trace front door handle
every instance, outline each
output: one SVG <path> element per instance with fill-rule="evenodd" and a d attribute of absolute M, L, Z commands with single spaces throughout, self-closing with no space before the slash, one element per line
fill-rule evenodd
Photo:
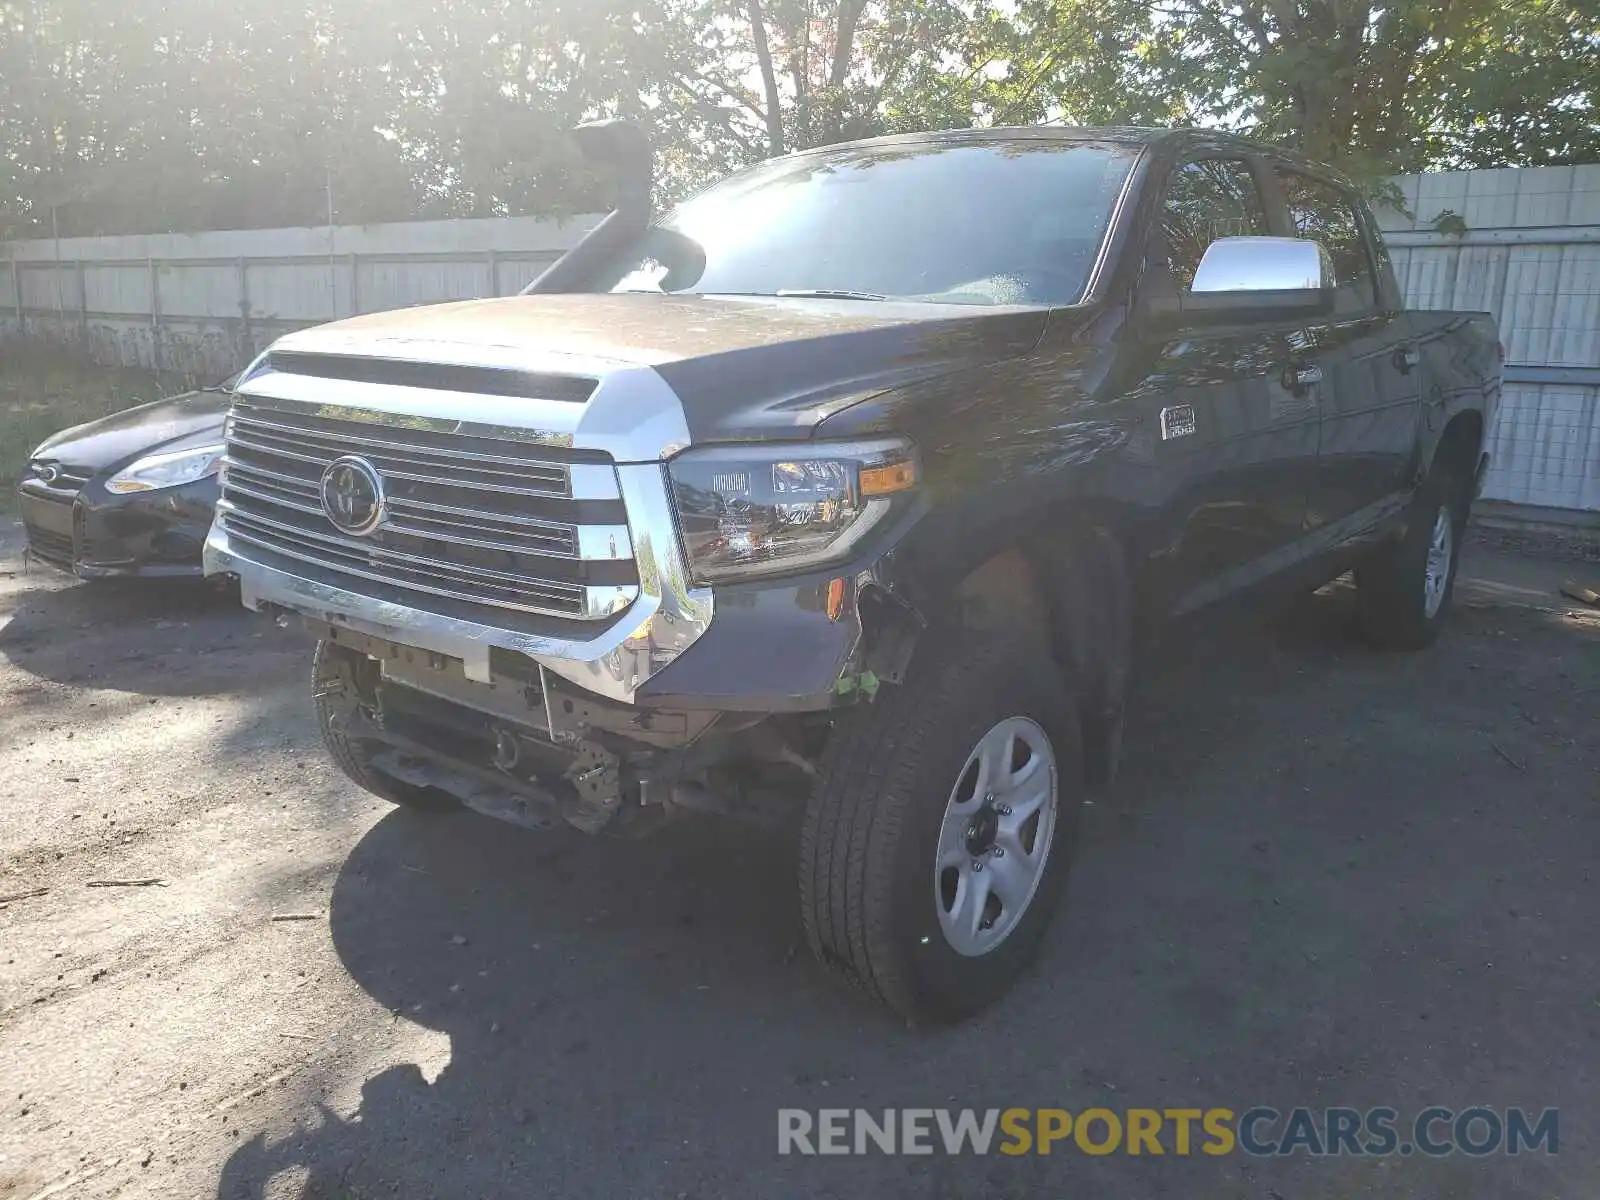
<path fill-rule="evenodd" d="M 1414 345 L 1403 345 L 1396 350 L 1393 360 L 1394 366 L 1403 375 L 1408 374 L 1420 364 L 1420 353 Z"/>
<path fill-rule="evenodd" d="M 1305 396 L 1310 390 L 1323 382 L 1323 372 L 1319 365 L 1292 365 L 1284 369 L 1284 387 L 1297 397 Z"/>

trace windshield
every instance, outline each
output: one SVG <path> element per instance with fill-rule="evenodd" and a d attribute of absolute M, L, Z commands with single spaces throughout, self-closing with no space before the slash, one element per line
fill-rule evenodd
<path fill-rule="evenodd" d="M 770 161 L 701 192 L 648 231 L 611 290 L 754 295 L 805 294 L 968 304 L 1066 305 L 1079 302 L 1119 191 L 1139 148 L 1111 143 L 1010 139 L 984 143 L 857 146 Z"/>

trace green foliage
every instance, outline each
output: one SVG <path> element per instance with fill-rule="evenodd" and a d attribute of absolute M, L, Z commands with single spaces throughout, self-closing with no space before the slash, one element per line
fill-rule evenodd
<path fill-rule="evenodd" d="M 1431 75 L 1422 101 L 1432 114 L 1426 153 L 1429 160 L 1465 168 L 1517 165 L 1560 165 L 1600 161 L 1600 5 L 1538 0 L 1515 0 L 1488 8 L 1481 24 L 1462 27 L 1447 69 Z"/>
<path fill-rule="evenodd" d="M 1001 110 L 1014 119 L 1060 118 L 1088 123 L 1124 119 L 1155 124 L 1196 123 L 1238 130 L 1302 150 L 1371 184 L 1391 173 L 1441 167 L 1527 165 L 1600 159 L 1600 7 L 1546 0 L 1179 0 L 1023 0 L 1003 35 L 1012 69 L 1000 92 Z"/>
<path fill-rule="evenodd" d="M 603 204 L 603 185 L 581 163 L 565 131 L 582 119 L 616 114 L 642 121 L 656 140 L 664 200 L 772 152 L 921 128 L 1032 122 L 1202 124 L 1250 132 L 1334 162 L 1375 189 L 1387 173 L 1426 168 L 1600 161 L 1600 9 L 1590 0 L 854 0 L 311 0 L 285 7 L 170 0 L 91 5 L 84 0 L 0 0 L 0 236 L 196 229 L 326 222 L 352 222 L 530 212 L 559 215 Z"/>
<path fill-rule="evenodd" d="M 45 438 L 65 428 L 146 402 L 183 387 L 181 382 L 139 369 L 95 367 L 67 354 L 49 351 L 27 351 L 8 345 L 0 355 L 0 516 L 14 510 L 16 489 L 29 454 Z"/>

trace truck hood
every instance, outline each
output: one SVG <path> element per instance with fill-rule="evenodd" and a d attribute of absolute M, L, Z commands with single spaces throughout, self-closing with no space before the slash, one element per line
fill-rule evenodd
<path fill-rule="evenodd" d="M 346 355 L 440 363 L 514 364 L 517 356 L 566 356 L 656 370 L 679 396 L 695 442 L 758 437 L 807 437 L 820 420 L 872 394 L 936 375 L 1027 352 L 1041 337 L 1048 313 L 1043 309 L 807 298 L 704 296 L 651 293 L 536 295 L 428 306 L 353 318 L 288 335 L 275 346 L 283 352 Z"/>
<path fill-rule="evenodd" d="M 58 432 L 39 445 L 32 456 L 100 472 L 156 450 L 173 450 L 222 441 L 222 426 L 230 403 L 227 392 L 208 390 L 183 394 L 146 404 Z"/>

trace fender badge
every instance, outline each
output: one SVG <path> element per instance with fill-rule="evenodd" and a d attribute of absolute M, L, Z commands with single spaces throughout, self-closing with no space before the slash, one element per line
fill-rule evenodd
<path fill-rule="evenodd" d="M 1161 439 L 1168 440 L 1193 435 L 1197 429 L 1196 415 L 1192 405 L 1184 404 L 1163 408 L 1160 413 Z"/>

